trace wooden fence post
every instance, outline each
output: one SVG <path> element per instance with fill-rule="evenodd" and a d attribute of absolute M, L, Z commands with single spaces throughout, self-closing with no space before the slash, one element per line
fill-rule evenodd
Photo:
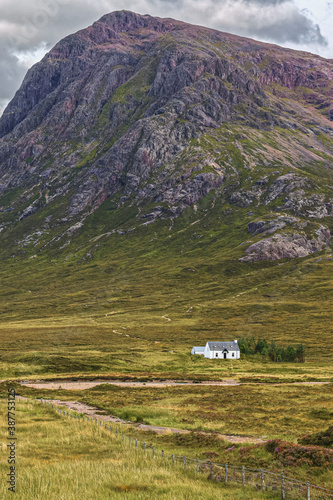
<path fill-rule="evenodd" d="M 261 469 L 261 483 L 262 491 L 265 491 L 265 481 L 264 472 L 262 468 Z"/>
<path fill-rule="evenodd" d="M 138 441 L 136 438 L 135 443 L 135 444 L 136 449 L 138 445 Z"/>
<path fill-rule="evenodd" d="M 124 441 L 124 437 L 125 437 L 123 432 L 122 437 L 122 441 Z"/>
<path fill-rule="evenodd" d="M 199 472 L 199 460 L 197 457 L 196 462 L 196 471 Z"/>
<path fill-rule="evenodd" d="M 146 442 L 144 442 L 144 451 L 146 454 Z"/>
<path fill-rule="evenodd" d="M 162 458 L 164 458 L 164 450 L 162 450 Z"/>
<path fill-rule="evenodd" d="M 242 483 L 244 487 L 245 484 L 245 467 L 243 464 L 242 469 Z"/>
<path fill-rule="evenodd" d="M 228 464 L 225 464 L 225 483 L 229 482 L 228 481 Z"/>
<path fill-rule="evenodd" d="M 131 442 L 131 437 L 129 435 L 129 445 Z"/>
<path fill-rule="evenodd" d="M 281 496 L 282 500 L 285 500 L 285 492 L 284 479 L 284 475 L 282 471 L 281 476 Z"/>
<path fill-rule="evenodd" d="M 186 456 L 184 456 L 184 469 L 186 469 Z"/>
<path fill-rule="evenodd" d="M 174 466 L 175 461 L 175 457 L 173 453 L 172 458 L 172 463 Z"/>
<path fill-rule="evenodd" d="M 310 484 L 311 483 L 307 482 L 307 500 L 310 500 L 311 495 L 310 492 Z"/>
<path fill-rule="evenodd" d="M 155 448 L 153 445 L 152 450 L 152 455 L 154 459 L 155 453 Z"/>

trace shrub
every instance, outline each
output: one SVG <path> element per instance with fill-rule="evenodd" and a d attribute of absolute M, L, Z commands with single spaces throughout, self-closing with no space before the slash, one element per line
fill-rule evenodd
<path fill-rule="evenodd" d="M 333 447 L 333 425 L 324 431 L 318 433 L 305 436 L 299 439 L 298 442 L 303 445 L 316 445 L 326 447 Z"/>
<path fill-rule="evenodd" d="M 319 446 L 302 446 L 299 444 L 294 444 L 278 440 L 270 440 L 265 445 L 266 450 L 274 455 L 275 459 L 279 460 L 284 467 L 297 466 L 302 466 L 306 465 L 312 467 L 333 467 L 333 451 L 324 448 Z"/>

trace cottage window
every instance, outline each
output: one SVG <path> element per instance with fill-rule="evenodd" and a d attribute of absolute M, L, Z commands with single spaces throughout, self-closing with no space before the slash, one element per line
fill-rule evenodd
<path fill-rule="evenodd" d="M 218 353 L 216 353 L 216 357 L 218 357 Z"/>

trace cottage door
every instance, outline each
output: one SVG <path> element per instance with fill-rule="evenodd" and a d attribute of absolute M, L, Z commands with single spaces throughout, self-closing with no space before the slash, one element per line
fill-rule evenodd
<path fill-rule="evenodd" d="M 228 358 L 227 357 L 227 353 L 225 351 L 224 353 L 224 359 Z"/>

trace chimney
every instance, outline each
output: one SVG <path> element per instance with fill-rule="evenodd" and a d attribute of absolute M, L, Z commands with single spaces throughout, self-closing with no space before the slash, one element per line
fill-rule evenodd
<path fill-rule="evenodd" d="M 236 344 L 238 343 L 236 338 L 234 341 Z"/>

